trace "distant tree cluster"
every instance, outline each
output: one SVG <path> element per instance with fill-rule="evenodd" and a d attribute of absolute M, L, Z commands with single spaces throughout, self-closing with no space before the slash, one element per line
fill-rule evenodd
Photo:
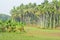
<path fill-rule="evenodd" d="M 40 25 L 40 27 L 45 28 L 53 28 L 60 27 L 60 0 L 51 0 L 53 1 L 49 3 L 48 0 L 44 0 L 44 2 L 39 5 L 36 5 L 36 3 L 30 3 L 27 5 L 21 4 L 21 5 L 17 7 L 13 7 L 13 9 L 11 9 L 11 14 L 13 18 L 14 19 L 20 22 L 21 22 L 21 21 L 26 23 L 26 25 L 31 24 Z M 38 1 L 39 0 L 37 0 L 37 1 Z"/>

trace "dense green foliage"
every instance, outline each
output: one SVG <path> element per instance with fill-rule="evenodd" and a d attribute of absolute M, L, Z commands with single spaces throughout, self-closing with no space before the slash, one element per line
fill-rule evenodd
<path fill-rule="evenodd" d="M 21 5 L 17 7 L 12 7 L 14 8 L 10 10 L 12 11 L 10 12 L 13 19 L 14 19 L 19 22 L 25 22 L 27 24 L 25 25 L 32 24 L 38 25 L 42 28 L 55 28 L 60 26 L 60 0 L 59 1 L 57 0 L 51 0 L 53 1 L 49 3 L 48 0 L 44 0 L 44 2 L 39 5 L 36 5 L 36 3 L 30 3 L 26 5 L 22 4 Z"/>
<path fill-rule="evenodd" d="M 8 31 L 9 32 L 14 31 L 14 32 L 18 30 L 21 31 L 25 30 L 24 29 L 24 26 L 27 25 L 36 25 L 40 27 L 41 28 L 52 28 L 50 29 L 60 27 L 60 0 L 59 1 L 57 0 L 52 0 L 52 2 L 48 2 L 48 0 L 44 0 L 44 2 L 39 5 L 36 5 L 36 3 L 30 3 L 26 5 L 22 4 L 20 6 L 14 7 L 13 6 L 13 10 L 12 8 L 10 12 L 11 16 L 6 15 L 2 14 L 0 14 L 0 31 L 4 31 L 2 32 Z"/>
<path fill-rule="evenodd" d="M 26 25 L 21 23 L 23 22 L 18 22 L 11 18 L 8 19 L 4 21 L 5 20 L 0 20 L 0 32 L 15 32 L 20 31 L 24 31 L 24 25 Z"/>

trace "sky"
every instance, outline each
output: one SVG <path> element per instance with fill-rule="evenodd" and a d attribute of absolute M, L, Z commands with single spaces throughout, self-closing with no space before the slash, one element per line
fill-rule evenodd
<path fill-rule="evenodd" d="M 23 4 L 27 4 L 31 2 L 32 3 L 40 4 L 45 0 L 0 0 L 0 13 L 1 13 L 5 14 L 10 15 L 10 11 L 13 7 L 14 6 L 18 6 L 23 3 Z M 48 0 L 50 1 L 52 0 Z"/>

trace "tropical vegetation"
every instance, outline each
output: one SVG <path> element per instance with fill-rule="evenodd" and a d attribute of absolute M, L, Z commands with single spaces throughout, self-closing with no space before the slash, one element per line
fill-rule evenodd
<path fill-rule="evenodd" d="M 57 27 L 60 27 L 60 0 L 52 0 L 52 2 L 48 2 L 48 0 L 44 0 L 44 2 L 38 5 L 36 3 L 30 3 L 25 5 L 23 3 L 20 6 L 17 6 L 17 7 L 14 6 L 13 9 L 11 9 L 10 14 L 11 14 L 11 16 L 10 15 L 8 19 L 6 19 L 7 17 L 4 18 L 4 17 L 0 17 L 1 18 L 3 19 L 3 21 L 2 20 L 0 20 L 0 31 L 6 32 L 5 31 L 11 32 L 12 30 L 14 32 L 16 31 L 19 30 L 19 31 L 24 31 L 24 27 L 25 25 L 36 25 L 36 26 L 39 26 L 40 28 L 44 28 L 44 29 L 56 29 Z M 6 20 L 5 19 L 6 19 Z"/>

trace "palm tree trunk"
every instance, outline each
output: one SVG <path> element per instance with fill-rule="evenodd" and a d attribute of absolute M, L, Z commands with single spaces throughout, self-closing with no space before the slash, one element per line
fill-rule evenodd
<path fill-rule="evenodd" d="M 55 30 L 55 15 L 54 13 L 53 20 L 53 27 Z"/>

